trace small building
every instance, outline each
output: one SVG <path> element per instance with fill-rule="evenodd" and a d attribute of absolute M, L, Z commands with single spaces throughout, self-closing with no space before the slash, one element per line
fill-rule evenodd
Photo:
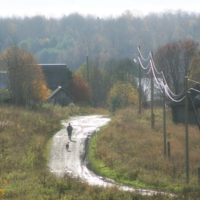
<path fill-rule="evenodd" d="M 200 92 L 200 84 L 198 84 L 189 90 L 190 93 L 188 95 L 188 123 L 191 124 L 197 124 L 199 127 L 200 128 Z M 171 101 L 171 102 L 167 104 L 170 106 L 172 110 L 173 122 L 178 123 L 185 123 L 185 97 L 182 101 L 178 102 Z M 181 99 L 185 96 L 185 93 L 184 93 L 176 100 Z"/>
<path fill-rule="evenodd" d="M 60 85 L 63 89 L 68 90 L 69 90 L 69 85 L 68 76 L 67 65 L 65 64 L 39 64 L 40 67 L 41 65 L 42 70 L 43 70 L 47 85 L 48 88 L 53 91 L 54 90 L 56 90 Z"/>
<path fill-rule="evenodd" d="M 66 106 L 70 104 L 71 103 L 73 103 L 74 99 L 69 93 L 69 92 L 65 90 L 60 86 L 58 86 L 58 88 L 52 92 L 49 96 L 46 101 L 48 103 L 50 103 L 54 105 L 59 104 L 62 106 Z"/>

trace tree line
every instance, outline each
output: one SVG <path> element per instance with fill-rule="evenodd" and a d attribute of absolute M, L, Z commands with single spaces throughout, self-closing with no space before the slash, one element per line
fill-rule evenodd
<path fill-rule="evenodd" d="M 74 73 L 69 69 L 67 67 L 68 74 L 65 78 L 69 80 L 69 90 L 71 94 L 75 99 L 75 103 L 83 104 L 89 104 L 96 107 L 100 107 L 109 108 L 114 111 L 117 108 L 129 105 L 133 103 L 137 104 L 138 100 L 137 87 L 137 83 L 135 77 L 138 71 L 138 66 L 131 58 L 126 58 L 117 60 L 111 57 L 104 65 L 104 68 L 100 67 L 100 59 L 97 59 L 87 65 L 86 62 Z M 45 76 L 41 68 L 38 64 L 38 61 L 33 53 L 24 48 L 14 45 L 5 50 L 0 57 L 0 67 L 6 71 L 6 84 L 8 89 L 0 89 L 0 102 L 6 102 L 8 99 L 10 103 L 17 105 L 32 107 L 37 105 L 41 105 L 48 97 L 50 91 L 47 87 Z M 87 71 L 89 72 L 87 76 Z"/>
<path fill-rule="evenodd" d="M 160 46 L 179 40 L 191 39 L 197 42 L 200 38 L 200 14 L 188 13 L 183 11 L 169 12 L 171 11 L 158 14 L 152 13 L 145 16 L 142 16 L 137 13 L 127 10 L 118 17 L 113 17 L 101 18 L 94 16 L 83 16 L 77 13 L 71 14 L 58 19 L 56 18 L 45 18 L 44 16 L 24 17 L 0 18 L 0 48 L 1 52 L 11 45 L 18 44 L 22 47 L 29 49 L 39 59 L 41 63 L 66 63 L 70 69 L 75 70 L 84 63 L 87 55 L 92 60 L 96 59 L 97 56 L 101 56 L 104 61 L 111 57 L 116 59 L 127 58 L 125 57 L 133 58 L 133 55 L 137 53 L 137 46 L 141 46 L 141 50 L 145 57 L 147 56 L 150 50 L 156 50 Z"/>

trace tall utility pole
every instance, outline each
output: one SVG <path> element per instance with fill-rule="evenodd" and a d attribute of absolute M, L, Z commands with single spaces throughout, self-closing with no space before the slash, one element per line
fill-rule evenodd
<path fill-rule="evenodd" d="M 87 81 L 89 84 L 89 71 L 88 60 L 88 56 L 86 57 L 87 63 Z"/>
<path fill-rule="evenodd" d="M 166 156 L 166 122 L 165 107 L 165 89 L 163 86 L 163 131 L 164 145 L 164 156 Z"/>
<path fill-rule="evenodd" d="M 187 84 L 188 80 L 188 77 L 185 77 L 185 148 L 186 160 L 186 164 L 185 168 L 186 172 L 186 184 L 190 183 L 189 182 L 189 149 L 188 145 L 189 147 L 188 142 L 188 93 L 187 88 L 188 82 Z"/>
<path fill-rule="evenodd" d="M 154 118 L 153 107 L 154 97 L 153 99 L 154 95 L 154 91 L 153 76 L 153 68 L 151 71 L 151 128 L 154 128 Z M 151 57 L 153 60 L 153 53 L 151 50 Z"/>
<path fill-rule="evenodd" d="M 138 113 L 141 114 L 141 67 L 139 62 L 138 67 L 139 65 L 139 109 Z M 140 50 L 140 46 L 137 48 L 139 48 L 139 52 Z M 140 53 L 139 54 L 139 59 L 140 57 Z"/>

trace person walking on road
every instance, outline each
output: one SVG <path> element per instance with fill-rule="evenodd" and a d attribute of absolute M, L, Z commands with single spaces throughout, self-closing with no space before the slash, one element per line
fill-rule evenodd
<path fill-rule="evenodd" d="M 70 141 L 71 141 L 71 137 L 73 128 L 70 124 L 70 122 L 67 128 L 68 136 Z"/>

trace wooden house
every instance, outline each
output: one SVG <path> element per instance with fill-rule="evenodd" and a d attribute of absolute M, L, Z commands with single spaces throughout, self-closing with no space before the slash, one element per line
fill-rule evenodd
<path fill-rule="evenodd" d="M 66 106 L 70 104 L 71 103 L 73 103 L 74 99 L 69 93 L 69 92 L 65 90 L 60 86 L 58 86 L 58 88 L 52 92 L 49 96 L 46 101 L 48 103 L 52 103 L 53 105 L 60 104 L 62 106 Z"/>
<path fill-rule="evenodd" d="M 55 90 L 60 86 L 65 90 L 69 90 L 69 84 L 67 70 L 67 65 L 65 64 L 39 64 L 41 67 L 44 73 L 44 75 L 46 79 L 47 86 L 51 91 Z"/>
<path fill-rule="evenodd" d="M 200 91 L 200 84 L 198 84 L 188 91 L 190 92 L 188 95 L 188 123 L 191 124 L 197 124 L 199 127 L 200 129 L 200 123 L 199 125 L 200 119 L 200 92 L 197 91 Z M 167 104 L 171 107 L 172 110 L 173 122 L 178 123 L 185 123 L 185 97 L 183 100 L 179 102 L 175 102 L 173 101 Z M 182 99 L 185 95 L 185 93 L 184 93 L 176 99 Z"/>

